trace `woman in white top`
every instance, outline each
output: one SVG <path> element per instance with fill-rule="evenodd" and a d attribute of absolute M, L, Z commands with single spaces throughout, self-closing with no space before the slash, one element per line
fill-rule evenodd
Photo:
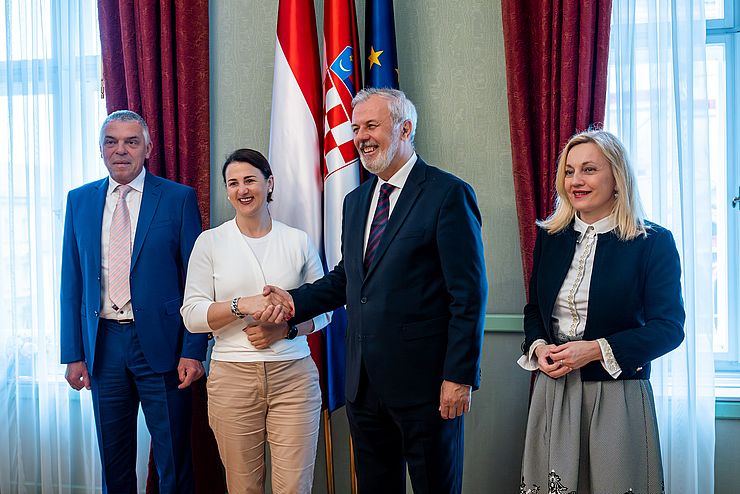
<path fill-rule="evenodd" d="M 528 302 L 524 310 L 525 342 L 519 364 L 527 370 L 538 370 L 528 416 L 520 494 L 571 493 L 663 493 L 663 473 L 650 377 L 650 361 L 676 348 L 683 339 L 684 313 L 681 296 L 679 258 L 671 232 L 644 219 L 634 175 L 621 142 L 610 133 L 596 129 L 573 136 L 561 153 L 556 176 L 557 199 L 555 212 L 546 220 L 539 223 Z"/>
<path fill-rule="evenodd" d="M 261 153 L 248 149 L 238 149 L 225 160 L 222 172 L 228 198 L 236 213 L 235 218 L 201 234 L 195 244 L 189 262 L 183 306 L 181 312 L 187 329 L 192 332 L 212 332 L 215 339 L 207 385 L 209 418 L 226 471 L 228 491 L 232 494 L 264 492 L 265 468 L 265 442 L 270 446 L 273 493 L 309 493 L 311 489 L 318 436 L 321 399 L 317 369 L 311 358 L 305 335 L 328 324 L 329 318 L 324 314 L 297 326 L 288 326 L 286 309 L 266 305 L 260 294 L 265 284 L 294 288 L 324 276 L 321 261 L 306 233 L 272 219 L 269 210 L 274 181 L 269 164 Z"/>

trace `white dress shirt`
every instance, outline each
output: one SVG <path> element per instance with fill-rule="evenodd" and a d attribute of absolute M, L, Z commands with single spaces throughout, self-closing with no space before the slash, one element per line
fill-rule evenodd
<path fill-rule="evenodd" d="M 586 324 L 588 309 L 588 299 L 598 236 L 612 231 L 616 225 L 614 217 L 610 215 L 590 225 L 581 220 L 578 216 L 575 217 L 574 230 L 579 233 L 573 258 L 568 272 L 556 299 L 553 311 L 553 329 L 559 340 L 563 342 L 582 340 Z M 603 358 L 601 363 L 605 370 L 615 379 L 621 374 L 621 370 L 606 339 L 600 338 L 596 340 L 600 347 Z M 527 370 L 538 370 L 538 363 L 534 352 L 537 347 L 548 344 L 545 340 L 537 339 L 530 347 L 529 353 L 518 360 L 518 365 Z"/>
<path fill-rule="evenodd" d="M 134 318 L 132 306 L 130 301 L 117 311 L 113 308 L 112 303 L 108 295 L 109 247 L 111 220 L 121 193 L 116 189 L 120 184 L 110 177 L 103 214 L 101 236 L 101 318 L 108 319 L 125 320 Z M 130 253 L 134 242 L 145 180 L 146 169 L 142 168 L 140 174 L 128 184 L 132 189 L 125 198 L 130 216 L 131 234 Z"/>
<path fill-rule="evenodd" d="M 380 188 L 383 184 L 388 183 L 394 186 L 389 196 L 389 219 L 400 195 L 401 191 L 404 186 L 413 167 L 417 160 L 417 156 L 414 152 L 409 159 L 387 182 L 378 177 L 373 193 L 366 223 L 366 227 L 364 235 L 364 245 L 363 252 L 366 250 L 373 219 L 379 198 Z"/>

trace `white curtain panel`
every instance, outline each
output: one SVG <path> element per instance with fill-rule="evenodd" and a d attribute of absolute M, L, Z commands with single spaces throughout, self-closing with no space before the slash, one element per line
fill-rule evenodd
<path fill-rule="evenodd" d="M 59 280 L 61 243 L 66 193 L 72 188 L 106 175 L 98 147 L 99 126 L 105 116 L 105 105 L 100 93 L 101 65 L 96 0 L 65 1 L 49 0 L 6 0 L 0 3 L 0 490 L 4 494 L 33 492 L 46 493 L 99 492 L 101 477 L 90 391 L 74 392 L 64 380 L 64 366 L 59 364 Z M 143 434 L 141 461 L 145 468 L 148 439 Z"/>
<path fill-rule="evenodd" d="M 654 387 L 665 475 L 665 491 L 674 494 L 714 493 L 714 450 L 715 438 L 714 367 L 712 341 L 712 241 L 710 205 L 708 112 L 705 49 L 706 34 L 703 0 L 614 0 L 609 59 L 606 128 L 622 139 L 636 168 L 641 195 L 649 218 L 673 231 L 682 261 L 683 293 L 687 317 L 685 342 L 677 349 L 653 363 L 651 380 Z"/>

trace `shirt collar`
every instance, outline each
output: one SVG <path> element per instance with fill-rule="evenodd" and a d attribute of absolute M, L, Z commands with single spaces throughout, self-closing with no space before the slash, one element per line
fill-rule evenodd
<path fill-rule="evenodd" d="M 597 221 L 592 224 L 588 224 L 579 218 L 579 217 L 576 213 L 575 217 L 574 230 L 581 234 L 583 234 L 589 227 L 593 227 L 593 231 L 597 234 L 603 234 L 612 231 L 616 226 L 616 220 L 614 215 L 610 215 Z"/>
<path fill-rule="evenodd" d="M 392 185 L 398 189 L 402 189 L 405 184 L 412 169 L 417 160 L 417 154 L 414 152 L 407 162 L 386 182 L 378 177 L 378 187 L 384 183 L 388 183 Z"/>
<path fill-rule="evenodd" d="M 142 168 L 140 174 L 128 184 L 131 188 L 141 193 L 143 192 L 144 182 L 145 182 L 146 168 Z M 115 190 L 120 184 L 111 177 L 109 177 L 108 195 L 112 194 Z"/>

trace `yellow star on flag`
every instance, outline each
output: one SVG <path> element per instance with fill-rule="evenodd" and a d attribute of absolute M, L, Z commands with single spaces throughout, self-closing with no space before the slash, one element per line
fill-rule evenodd
<path fill-rule="evenodd" d="M 381 66 L 381 64 L 379 60 L 380 55 L 382 54 L 384 50 L 376 51 L 375 51 L 373 46 L 371 46 L 371 51 L 369 56 L 368 59 L 370 62 L 370 69 L 372 69 L 373 65 L 378 64 L 376 65 Z"/>

